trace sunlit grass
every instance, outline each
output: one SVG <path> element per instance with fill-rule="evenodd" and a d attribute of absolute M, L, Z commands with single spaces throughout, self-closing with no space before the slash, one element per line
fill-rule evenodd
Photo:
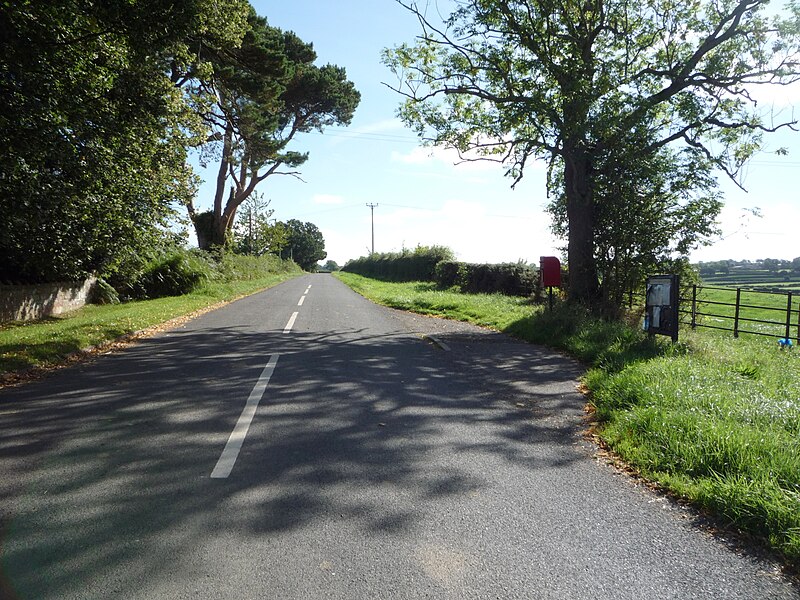
<path fill-rule="evenodd" d="M 501 330 L 531 313 L 532 306 L 527 299 L 493 294 L 462 294 L 456 291 L 438 290 L 434 283 L 424 282 L 400 283 L 378 281 L 350 273 L 339 272 L 334 274 L 353 289 L 368 298 L 383 305 L 428 315 L 445 317 Z"/>
<path fill-rule="evenodd" d="M 428 283 L 403 284 L 378 282 L 344 273 L 340 278 L 367 297 L 384 304 L 413 311 L 469 321 L 497 329 L 526 340 L 559 348 L 584 361 L 589 370 L 584 378 L 599 423 L 598 434 L 620 456 L 644 476 L 760 539 L 783 555 L 790 564 L 800 564 L 800 352 L 780 349 L 775 338 L 740 338 L 705 330 L 681 330 L 679 343 L 673 344 L 664 338 L 648 338 L 639 329 L 594 318 L 582 310 L 560 305 L 552 312 L 521 299 L 438 291 Z"/>

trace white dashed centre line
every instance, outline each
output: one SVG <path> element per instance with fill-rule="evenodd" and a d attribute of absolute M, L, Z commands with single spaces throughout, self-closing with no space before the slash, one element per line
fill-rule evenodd
<path fill-rule="evenodd" d="M 306 297 L 305 295 L 299 299 L 298 306 L 302 306 Z"/>
<path fill-rule="evenodd" d="M 291 316 L 285 328 L 284 329 L 284 333 L 289 333 L 292 329 L 295 323 L 297 317 L 299 313 L 298 312 L 294 312 Z"/>
<path fill-rule="evenodd" d="M 279 356 L 276 354 L 271 356 L 249 396 L 246 404 L 235 426 L 217 463 L 210 476 L 212 478 L 227 478 L 230 474 L 240 451 L 259 403 L 274 372 Z"/>

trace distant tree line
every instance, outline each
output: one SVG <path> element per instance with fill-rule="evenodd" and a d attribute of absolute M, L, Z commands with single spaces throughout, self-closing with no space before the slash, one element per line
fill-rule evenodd
<path fill-rule="evenodd" d="M 774 274 L 785 273 L 800 273 L 800 256 L 791 260 L 767 258 L 753 261 L 746 260 L 742 261 L 729 260 L 709 261 L 700 261 L 697 265 L 700 275 L 729 274 L 733 271 L 764 270 Z"/>
<path fill-rule="evenodd" d="M 443 246 L 418 246 L 413 249 L 404 249 L 400 252 L 372 253 L 366 256 L 350 260 L 342 267 L 343 271 L 383 280 L 403 282 L 412 281 L 433 281 L 436 267 L 439 262 L 454 259 L 454 255 L 451 249 Z"/>

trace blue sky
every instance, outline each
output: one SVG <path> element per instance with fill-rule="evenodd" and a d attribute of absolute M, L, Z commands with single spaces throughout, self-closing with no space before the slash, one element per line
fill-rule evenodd
<path fill-rule="evenodd" d="M 310 152 L 309 161 L 301 168 L 303 182 L 291 177 L 269 177 L 258 189 L 270 203 L 277 220 L 298 219 L 316 224 L 324 235 L 328 257 L 340 264 L 367 253 L 370 247 L 370 210 L 365 204 L 374 202 L 375 251 L 392 251 L 437 243 L 452 248 L 460 260 L 475 262 L 514 262 L 520 259 L 537 263 L 541 255 L 558 255 L 561 243 L 549 234 L 544 165 L 530 164 L 521 183 L 512 191 L 501 166 L 493 163 L 454 164 L 457 158 L 449 151 L 421 147 L 413 133 L 405 129 L 395 115 L 401 98 L 382 83 L 393 81 L 393 76 L 380 62 L 381 49 L 413 40 L 420 28 L 414 17 L 393 0 L 284 0 L 252 1 L 258 13 L 267 17 L 271 25 L 296 32 L 303 40 L 314 44 L 319 64 L 331 63 L 343 66 L 363 96 L 350 128 L 328 128 L 324 134 L 309 133 L 299 138 L 294 149 Z M 800 203 L 798 199 L 800 164 L 800 133 L 786 132 L 767 139 L 768 150 L 751 160 L 742 178 L 748 194 L 729 182 L 722 182 L 726 206 L 721 216 L 722 239 L 692 254 L 693 260 L 792 258 L 800 255 L 797 230 L 800 225 Z M 761 104 L 791 116 L 793 103 L 800 110 L 800 89 L 760 90 Z M 208 182 L 201 188 L 196 205 L 209 208 L 213 192 Z M 787 146 L 790 155 L 780 157 L 769 150 Z M 755 218 L 745 209 L 758 207 L 763 217 Z M 213 168 L 200 176 L 213 181 Z"/>

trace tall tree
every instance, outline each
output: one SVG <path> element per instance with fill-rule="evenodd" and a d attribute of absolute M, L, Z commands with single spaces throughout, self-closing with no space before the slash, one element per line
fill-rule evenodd
<path fill-rule="evenodd" d="M 316 55 L 311 45 L 302 41 L 294 34 L 269 26 L 266 20 L 251 11 L 248 20 L 249 28 L 240 47 L 231 51 L 210 53 L 214 71 L 210 80 L 215 100 L 203 116 L 212 130 L 212 142 L 218 146 L 219 159 L 213 208 L 210 215 L 202 216 L 196 212 L 192 203 L 188 203 L 189 213 L 195 223 L 200 247 L 223 245 L 234 222 L 237 209 L 266 178 L 275 175 L 300 175 L 296 170 L 309 156 L 287 148 L 298 134 L 315 130 L 322 132 L 327 125 L 348 125 L 360 100 L 360 94 L 346 77 L 345 69 L 333 65 L 315 66 Z"/>
<path fill-rule="evenodd" d="M 0 239 L 0 280 L 35 281 L 80 278 L 91 272 L 112 272 L 127 255 L 134 254 L 161 238 L 175 205 L 183 204 L 194 192 L 192 174 L 185 166 L 186 141 L 199 124 L 187 109 L 183 95 L 168 76 L 170 62 L 178 55 L 189 56 L 185 39 L 226 29 L 229 39 L 236 28 L 236 6 L 248 6 L 243 0 L 199 0 L 177 4 L 169 0 L 56 2 L 9 0 L 0 11 L 0 147 L 0 207 L 3 229 Z"/>
<path fill-rule="evenodd" d="M 287 242 L 281 253 L 282 258 L 290 258 L 306 271 L 316 271 L 317 262 L 326 258 L 325 244 L 323 235 L 317 226 L 309 222 L 304 223 L 295 219 L 286 222 L 284 226 L 287 233 Z"/>
<path fill-rule="evenodd" d="M 550 192 L 563 192 L 568 238 L 569 296 L 596 305 L 600 288 L 596 251 L 599 162 L 633 144 L 641 157 L 658 155 L 663 147 L 677 142 L 701 161 L 707 161 L 734 179 L 743 163 L 759 149 L 761 134 L 796 124 L 794 120 L 773 122 L 756 112 L 751 94 L 752 86 L 774 83 L 787 84 L 798 80 L 798 6 L 789 5 L 790 19 L 766 19 L 763 11 L 769 0 L 688 1 L 660 0 L 463 0 L 441 25 L 433 24 L 417 4 L 399 1 L 419 19 L 423 31 L 415 46 L 402 45 L 386 52 L 385 61 L 399 76 L 397 90 L 406 96 L 400 115 L 433 144 L 444 144 L 506 163 L 515 183 L 521 179 L 528 160 L 543 159 L 550 162 Z M 631 139 L 631 132 L 646 130 L 644 146 Z"/>

